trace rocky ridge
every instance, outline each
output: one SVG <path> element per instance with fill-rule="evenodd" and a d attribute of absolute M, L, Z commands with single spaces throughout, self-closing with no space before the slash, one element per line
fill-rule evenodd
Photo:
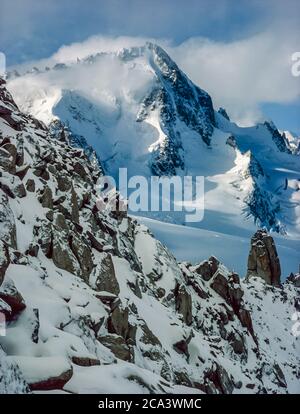
<path fill-rule="evenodd" d="M 98 181 L 102 171 L 92 164 L 83 150 L 78 150 L 62 140 L 54 139 L 42 123 L 20 112 L 1 79 L 0 92 L 0 234 L 0 308 L 7 321 L 6 335 L 0 337 L 0 393 L 59 390 L 66 392 L 145 392 L 265 393 L 296 392 L 299 387 L 299 344 L 289 328 L 299 290 L 291 280 L 284 284 L 270 283 L 260 272 L 245 281 L 213 257 L 197 265 L 178 263 L 172 255 L 148 230 L 123 212 L 99 211 L 96 205 L 99 194 Z M 256 249 L 258 241 L 252 240 L 252 249 Z M 274 318 L 265 318 L 266 313 Z"/>

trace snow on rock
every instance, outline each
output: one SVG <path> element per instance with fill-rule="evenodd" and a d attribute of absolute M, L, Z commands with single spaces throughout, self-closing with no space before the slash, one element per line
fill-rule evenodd
<path fill-rule="evenodd" d="M 254 277 L 252 276 L 260 277 L 265 280 L 267 284 L 278 286 L 280 283 L 281 270 L 280 263 L 275 244 L 273 238 L 265 231 L 258 230 L 254 235 L 251 240 L 251 247 L 248 260 L 248 272 L 247 277 Z"/>
<path fill-rule="evenodd" d="M 94 162 L 100 162 L 105 172 L 117 179 L 119 167 L 128 167 L 128 176 L 141 175 L 147 178 L 154 174 L 159 176 L 182 175 L 205 176 L 205 219 L 193 225 L 233 236 L 247 231 L 247 238 L 254 232 L 257 226 L 280 233 L 286 233 L 291 240 L 299 239 L 300 230 L 299 169 L 298 138 L 291 139 L 291 134 L 280 132 L 270 120 L 251 127 L 243 128 L 230 121 L 225 109 L 215 111 L 209 94 L 191 81 L 161 47 L 152 43 L 147 43 L 143 46 L 109 52 L 100 52 L 76 61 L 55 65 L 48 70 L 36 70 L 10 79 L 9 86 L 21 108 L 49 125 L 54 135 L 60 135 L 63 128 L 66 132 L 67 138 L 73 145 L 81 147 Z M 184 220 L 181 214 L 161 212 L 142 212 L 141 214 L 165 221 L 182 224 Z M 249 150 L 251 155 L 248 174 L 241 174 L 239 164 L 244 158 L 248 161 Z M 264 174 L 264 181 L 257 178 L 257 169 L 253 164 L 259 165 Z"/>
<path fill-rule="evenodd" d="M 20 370 L 16 363 L 13 362 L 8 359 L 3 351 L 0 346 L 0 394 L 26 394 L 29 392 L 29 388 L 27 384 L 24 379 L 23 375 Z"/>
<path fill-rule="evenodd" d="M 62 388 L 69 381 L 72 376 L 72 368 L 69 362 L 65 359 L 61 357 L 39 357 L 17 356 L 11 356 L 6 359 L 10 362 L 17 364 L 23 375 L 31 390 L 49 390 Z"/>
<path fill-rule="evenodd" d="M 99 195 L 97 184 L 101 171 L 85 152 L 70 146 L 64 139 L 54 139 L 47 127 L 36 119 L 19 111 L 2 81 L 0 87 L 0 104 L 9 111 L 0 112 L 0 149 L 10 144 L 8 162 L 1 165 L 0 213 L 1 249 L 1 309 L 14 314 L 7 320 L 6 335 L 0 337 L 0 392 L 28 392 L 25 379 L 32 390 L 59 392 L 189 393 L 194 392 L 217 393 L 296 393 L 299 388 L 299 345 L 292 331 L 291 317 L 298 305 L 299 289 L 291 280 L 280 286 L 269 286 L 254 277 L 245 282 L 214 257 L 193 266 L 187 262 L 178 263 L 172 254 L 145 227 L 129 216 L 108 211 L 99 211 L 96 205 Z M 18 177 L 15 165 L 27 172 Z M 15 190 L 22 183 L 26 191 Z"/>

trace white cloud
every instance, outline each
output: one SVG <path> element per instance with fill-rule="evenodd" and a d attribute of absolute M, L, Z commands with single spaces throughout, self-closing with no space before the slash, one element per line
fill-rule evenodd
<path fill-rule="evenodd" d="M 281 103 L 291 102 L 300 96 L 299 80 L 292 76 L 291 71 L 292 62 L 291 58 L 292 54 L 297 48 L 297 42 L 289 33 L 269 31 L 255 35 L 250 38 L 230 43 L 213 42 L 206 39 L 191 39 L 178 46 L 169 50 L 172 56 L 195 83 L 209 92 L 213 99 L 215 104 L 226 107 L 233 117 L 250 122 L 259 116 L 258 105 L 266 102 Z"/>
<path fill-rule="evenodd" d="M 74 61 L 78 58 L 83 58 L 92 54 L 99 52 L 114 52 L 126 47 L 142 46 L 148 39 L 140 37 L 129 37 L 123 36 L 119 37 L 97 36 L 93 36 L 84 41 L 63 46 L 53 55 L 53 59 L 58 62 L 63 62 Z"/>
<path fill-rule="evenodd" d="M 291 56 L 297 49 L 297 43 L 293 36 L 293 31 L 272 30 L 261 33 L 246 39 L 227 43 L 217 42 L 202 38 L 192 38 L 179 45 L 173 45 L 165 39 L 150 39 L 165 48 L 181 69 L 198 85 L 209 93 L 212 97 L 215 107 L 221 106 L 225 107 L 231 117 L 244 125 L 252 124 L 260 119 L 259 105 L 266 102 L 281 103 L 293 102 L 299 95 L 299 78 L 292 77 L 291 70 L 292 63 Z M 73 61 L 91 54 L 103 51 L 115 51 L 124 47 L 141 46 L 149 39 L 138 37 L 121 37 L 93 36 L 85 41 L 61 47 L 50 59 L 51 63 Z M 111 80 L 111 74 L 105 74 L 105 70 L 102 66 L 102 76 L 109 76 Z"/>

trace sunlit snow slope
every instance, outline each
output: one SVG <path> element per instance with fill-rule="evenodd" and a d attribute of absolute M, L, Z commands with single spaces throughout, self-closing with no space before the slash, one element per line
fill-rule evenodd
<path fill-rule="evenodd" d="M 32 114 L 50 126 L 57 119 L 80 141 L 81 136 L 96 150 L 106 174 L 117 177 L 119 167 L 128 167 L 128 175 L 142 175 L 148 178 L 152 175 L 205 175 L 205 218 L 192 226 L 222 234 L 248 238 L 259 225 L 283 235 L 280 240 L 294 241 L 295 250 L 300 242 L 300 158 L 297 152 L 298 141 L 291 138 L 287 133 L 283 134 L 269 121 L 247 128 L 240 127 L 229 120 L 225 111 L 215 112 L 210 96 L 191 82 L 166 53 L 158 46 L 148 43 L 144 47 L 127 49 L 111 53 L 99 53 L 72 61 L 67 61 L 46 69 L 42 67 L 17 77 L 12 77 L 8 85 L 21 109 Z M 184 224 L 186 214 L 176 213 L 150 213 L 140 212 L 141 215 L 177 224 Z"/>

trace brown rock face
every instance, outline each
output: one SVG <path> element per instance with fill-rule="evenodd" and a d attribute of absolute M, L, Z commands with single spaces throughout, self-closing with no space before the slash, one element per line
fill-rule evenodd
<path fill-rule="evenodd" d="M 190 294 L 188 293 L 183 285 L 177 285 L 175 288 L 175 297 L 176 309 L 178 312 L 182 314 L 184 322 L 188 325 L 191 325 L 193 320 L 192 309 L 192 299 Z"/>
<path fill-rule="evenodd" d="M 52 390 L 63 389 L 64 385 L 72 378 L 73 373 L 73 369 L 69 369 L 56 377 L 49 378 L 38 382 L 32 383 L 29 384 L 30 389 L 33 391 L 43 391 Z"/>
<path fill-rule="evenodd" d="M 281 270 L 280 263 L 275 244 L 273 239 L 266 231 L 262 230 L 258 230 L 254 235 L 251 240 L 251 246 L 249 255 L 248 259 L 248 263 L 247 278 L 254 277 L 260 277 L 265 280 L 267 284 L 277 286 L 281 283 L 280 282 Z"/>
<path fill-rule="evenodd" d="M 0 294 L 0 299 L 5 302 L 8 306 L 10 310 L 2 310 L 5 316 L 7 321 L 11 321 L 15 319 L 26 307 L 25 301 L 22 296 L 18 291 L 12 281 L 4 281 L 1 287 Z"/>

